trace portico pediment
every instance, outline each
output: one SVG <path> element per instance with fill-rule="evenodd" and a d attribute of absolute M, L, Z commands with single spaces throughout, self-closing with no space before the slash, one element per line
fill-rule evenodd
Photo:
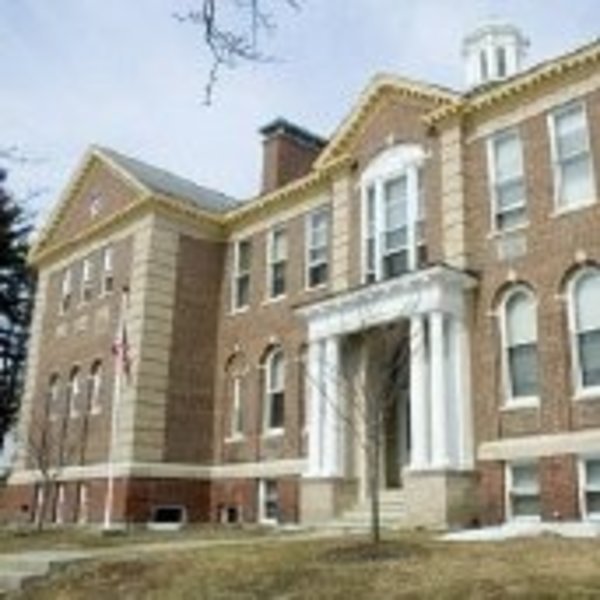
<path fill-rule="evenodd" d="M 361 287 L 297 309 L 298 314 L 307 320 L 309 339 L 314 340 L 332 336 L 345 335 L 419 314 L 439 312 L 463 318 L 465 309 L 465 292 L 476 285 L 476 279 L 471 275 L 443 265 L 436 265 L 424 270 L 416 271 L 397 278 Z"/>

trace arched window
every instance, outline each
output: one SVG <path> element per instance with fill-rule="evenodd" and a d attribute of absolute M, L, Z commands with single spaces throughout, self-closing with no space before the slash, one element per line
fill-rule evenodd
<path fill-rule="evenodd" d="M 506 397 L 509 402 L 538 398 L 538 358 L 537 343 L 538 339 L 536 305 L 534 296 L 528 289 L 520 286 L 508 292 L 503 303 L 502 320 L 502 330 Z"/>
<path fill-rule="evenodd" d="M 285 360 L 282 348 L 274 348 L 268 354 L 265 361 L 265 375 L 264 379 L 265 397 L 265 408 L 264 419 L 265 430 L 272 432 L 282 430 L 284 426 L 285 394 Z"/>
<path fill-rule="evenodd" d="M 79 407 L 78 407 L 80 392 L 80 369 L 76 365 L 71 371 L 69 379 L 67 398 L 67 412 L 70 417 L 74 418 L 79 415 Z"/>
<path fill-rule="evenodd" d="M 88 383 L 88 393 L 89 409 L 92 414 L 96 414 L 100 413 L 102 408 L 101 403 L 102 377 L 102 363 L 100 360 L 96 360 L 92 365 L 89 376 Z"/>
<path fill-rule="evenodd" d="M 599 391 L 600 387 L 600 270 L 594 269 L 587 269 L 574 276 L 570 288 L 570 321 L 572 336 L 574 379 L 577 392 Z"/>
<path fill-rule="evenodd" d="M 56 373 L 51 375 L 49 380 L 46 409 L 47 413 L 50 418 L 54 418 L 58 412 L 58 406 L 60 390 L 60 376 Z"/>

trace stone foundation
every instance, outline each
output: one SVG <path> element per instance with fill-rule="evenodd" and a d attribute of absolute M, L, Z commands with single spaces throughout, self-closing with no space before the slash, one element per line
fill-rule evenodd
<path fill-rule="evenodd" d="M 343 512 L 356 504 L 358 497 L 358 482 L 354 480 L 342 479 L 305 478 L 301 480 L 300 497 L 300 523 L 309 525 L 323 523 L 336 518 Z"/>
<path fill-rule="evenodd" d="M 448 529 L 469 526 L 479 522 L 480 517 L 476 485 L 476 476 L 474 472 L 426 471 L 416 471 L 406 470 L 403 475 L 405 499 L 407 512 L 406 523 L 413 527 L 422 527 L 430 529 Z"/>

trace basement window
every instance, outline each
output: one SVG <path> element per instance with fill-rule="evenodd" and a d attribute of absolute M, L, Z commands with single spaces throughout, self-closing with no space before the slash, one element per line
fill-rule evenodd
<path fill-rule="evenodd" d="M 507 505 L 509 518 L 516 520 L 539 520 L 541 512 L 540 491 L 539 482 L 538 467 L 537 463 L 520 463 L 508 465 L 507 479 L 508 499 Z"/>
<path fill-rule="evenodd" d="M 184 506 L 176 505 L 161 505 L 154 507 L 151 520 L 148 527 L 155 530 L 167 530 L 180 529 L 187 521 L 187 514 Z"/>
<path fill-rule="evenodd" d="M 581 485 L 582 489 L 583 511 L 582 511 L 586 518 L 596 520 L 600 520 L 600 458 L 587 459 L 582 462 L 582 478 Z"/>

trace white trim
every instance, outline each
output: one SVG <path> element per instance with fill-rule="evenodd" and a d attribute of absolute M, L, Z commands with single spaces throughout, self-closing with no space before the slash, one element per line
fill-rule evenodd
<path fill-rule="evenodd" d="M 531 460 L 523 460 L 506 463 L 505 468 L 505 505 L 506 509 L 505 513 L 507 521 L 518 522 L 531 522 L 535 523 L 541 521 L 541 514 L 534 516 L 521 516 L 513 514 L 512 496 L 514 491 L 513 482 L 513 474 L 512 469 L 515 467 L 531 467 L 535 468 L 537 484 L 536 489 L 528 490 L 521 490 L 521 496 L 527 496 L 538 497 L 540 504 L 540 512 L 541 510 L 541 492 L 540 483 L 539 462 Z"/>
<path fill-rule="evenodd" d="M 413 144 L 399 144 L 385 150 L 375 157 L 363 172 L 360 179 L 361 205 L 361 281 L 368 283 L 368 265 L 367 238 L 368 231 L 367 212 L 369 190 L 373 189 L 374 199 L 375 224 L 374 241 L 375 281 L 383 280 L 383 270 L 384 250 L 383 239 L 385 235 L 385 186 L 392 181 L 406 177 L 406 195 L 407 209 L 406 222 L 407 234 L 406 249 L 408 253 L 408 271 L 414 270 L 417 265 L 416 231 L 418 214 L 419 191 L 419 171 L 423 166 L 426 156 L 425 152 L 421 146 Z"/>
<path fill-rule="evenodd" d="M 329 204 L 324 204 L 312 210 L 305 215 L 305 219 L 304 270 L 304 282 L 305 290 L 310 291 L 314 291 L 328 286 L 331 274 L 331 252 L 332 212 Z M 326 259 L 316 262 L 311 262 L 311 258 L 310 253 L 313 248 L 311 244 L 313 227 L 313 220 L 317 215 L 325 214 L 326 239 L 324 248 L 326 255 Z M 311 269 L 325 264 L 327 268 L 327 276 L 324 282 L 314 285 L 310 285 L 310 275 Z"/>
<path fill-rule="evenodd" d="M 588 207 L 593 204 L 597 204 L 597 189 L 593 156 L 590 137 L 590 128 L 586 101 L 582 98 L 580 99 L 572 100 L 556 107 L 548 113 L 547 120 L 548 131 L 550 140 L 551 158 L 551 166 L 553 174 L 553 182 L 554 216 Z M 561 163 L 558 156 L 558 150 L 556 132 L 556 119 L 563 114 L 575 108 L 580 108 L 583 116 L 587 158 L 590 170 L 590 185 L 593 196 L 592 198 L 584 198 L 574 203 L 569 205 L 561 203 L 560 192 L 562 185 L 562 170 Z"/>
<path fill-rule="evenodd" d="M 215 466 L 209 465 L 196 465 L 172 463 L 114 463 L 113 472 L 116 478 L 181 479 L 201 480 L 252 479 L 266 477 L 298 476 L 305 473 L 307 465 L 307 459 L 285 459 L 272 461 L 223 464 Z M 86 466 L 67 466 L 50 473 L 54 481 L 77 481 L 107 478 L 109 468 L 106 462 L 94 465 Z M 22 485 L 41 482 L 45 479 L 38 470 L 14 470 L 9 477 L 8 485 Z"/>
<path fill-rule="evenodd" d="M 495 133 L 488 138 L 486 142 L 486 150 L 488 167 L 490 203 L 490 230 L 491 234 L 504 234 L 523 229 L 528 226 L 527 208 L 527 184 L 525 174 L 523 150 L 523 145 L 520 131 L 518 127 L 512 127 Z M 498 180 L 496 143 L 504 138 L 509 138 L 514 136 L 518 147 L 520 163 L 520 173 L 508 181 L 516 181 L 518 177 L 522 183 L 524 191 L 522 205 L 511 208 L 522 208 L 524 211 L 524 221 L 515 226 L 508 228 L 502 228 L 498 227 L 498 216 L 510 211 L 499 212 L 498 193 Z"/>
<path fill-rule="evenodd" d="M 516 410 L 524 408 L 534 408 L 540 405 L 539 390 L 539 378 L 540 374 L 539 365 L 539 337 L 538 314 L 538 304 L 537 297 L 531 289 L 524 285 L 520 284 L 516 284 L 508 289 L 504 294 L 499 307 L 498 316 L 500 329 L 501 347 L 502 391 L 503 403 L 502 410 Z M 532 303 L 535 316 L 536 336 L 535 334 L 536 356 L 536 364 L 538 383 L 538 395 L 534 396 L 513 396 L 512 376 L 510 371 L 509 358 L 507 306 L 509 302 L 516 294 L 525 294 Z"/>
<path fill-rule="evenodd" d="M 600 512 L 596 513 L 589 513 L 587 507 L 587 500 L 586 496 L 588 491 L 586 462 L 591 461 L 595 461 L 600 462 L 600 453 L 584 455 L 579 455 L 577 462 L 578 484 L 578 497 L 580 513 L 582 520 L 592 521 L 596 522 L 600 521 Z M 589 490 L 595 492 L 600 492 L 600 485 Z"/>
<path fill-rule="evenodd" d="M 233 267 L 231 273 L 231 286 L 230 309 L 231 314 L 236 314 L 247 311 L 250 306 L 250 296 L 251 276 L 252 270 L 251 266 L 252 258 L 252 238 L 246 237 L 233 242 L 233 249 L 234 253 L 233 260 Z M 239 280 L 248 275 L 249 285 L 249 295 L 247 303 L 238 306 L 237 302 L 238 296 L 238 288 Z M 242 272 L 240 269 L 240 245 L 245 243 L 249 246 L 249 256 L 250 264 L 247 270 Z"/>
<path fill-rule="evenodd" d="M 514 437 L 484 442 L 479 445 L 477 452 L 478 459 L 482 461 L 502 461 L 523 460 L 567 454 L 579 454 L 600 453 L 600 428 L 560 433 Z"/>
<path fill-rule="evenodd" d="M 590 266 L 581 268 L 572 275 L 567 284 L 567 308 L 569 339 L 572 360 L 571 365 L 572 370 L 571 375 L 571 379 L 574 392 L 573 398 L 579 401 L 600 398 L 600 386 L 592 386 L 584 387 L 583 381 L 579 349 L 577 320 L 575 295 L 577 287 L 581 279 L 591 273 L 595 273 L 596 277 L 600 277 L 600 269 Z"/>
<path fill-rule="evenodd" d="M 437 311 L 462 318 L 465 312 L 465 292 L 476 285 L 476 280 L 471 275 L 441 265 L 409 273 L 403 276 L 352 290 L 297 309 L 297 314 L 307 319 L 309 342 L 334 336 L 341 336 L 416 315 Z"/>
<path fill-rule="evenodd" d="M 288 238 L 288 234 L 287 227 L 281 223 L 272 227 L 269 231 L 267 235 L 266 270 L 266 294 L 265 303 L 280 300 L 286 297 L 288 290 L 288 261 L 289 257 Z M 273 292 L 273 269 L 275 265 L 280 263 L 284 263 L 284 292 L 275 295 Z M 284 258 L 277 261 L 273 260 L 274 237 L 279 233 L 283 234 L 284 254 Z"/>

